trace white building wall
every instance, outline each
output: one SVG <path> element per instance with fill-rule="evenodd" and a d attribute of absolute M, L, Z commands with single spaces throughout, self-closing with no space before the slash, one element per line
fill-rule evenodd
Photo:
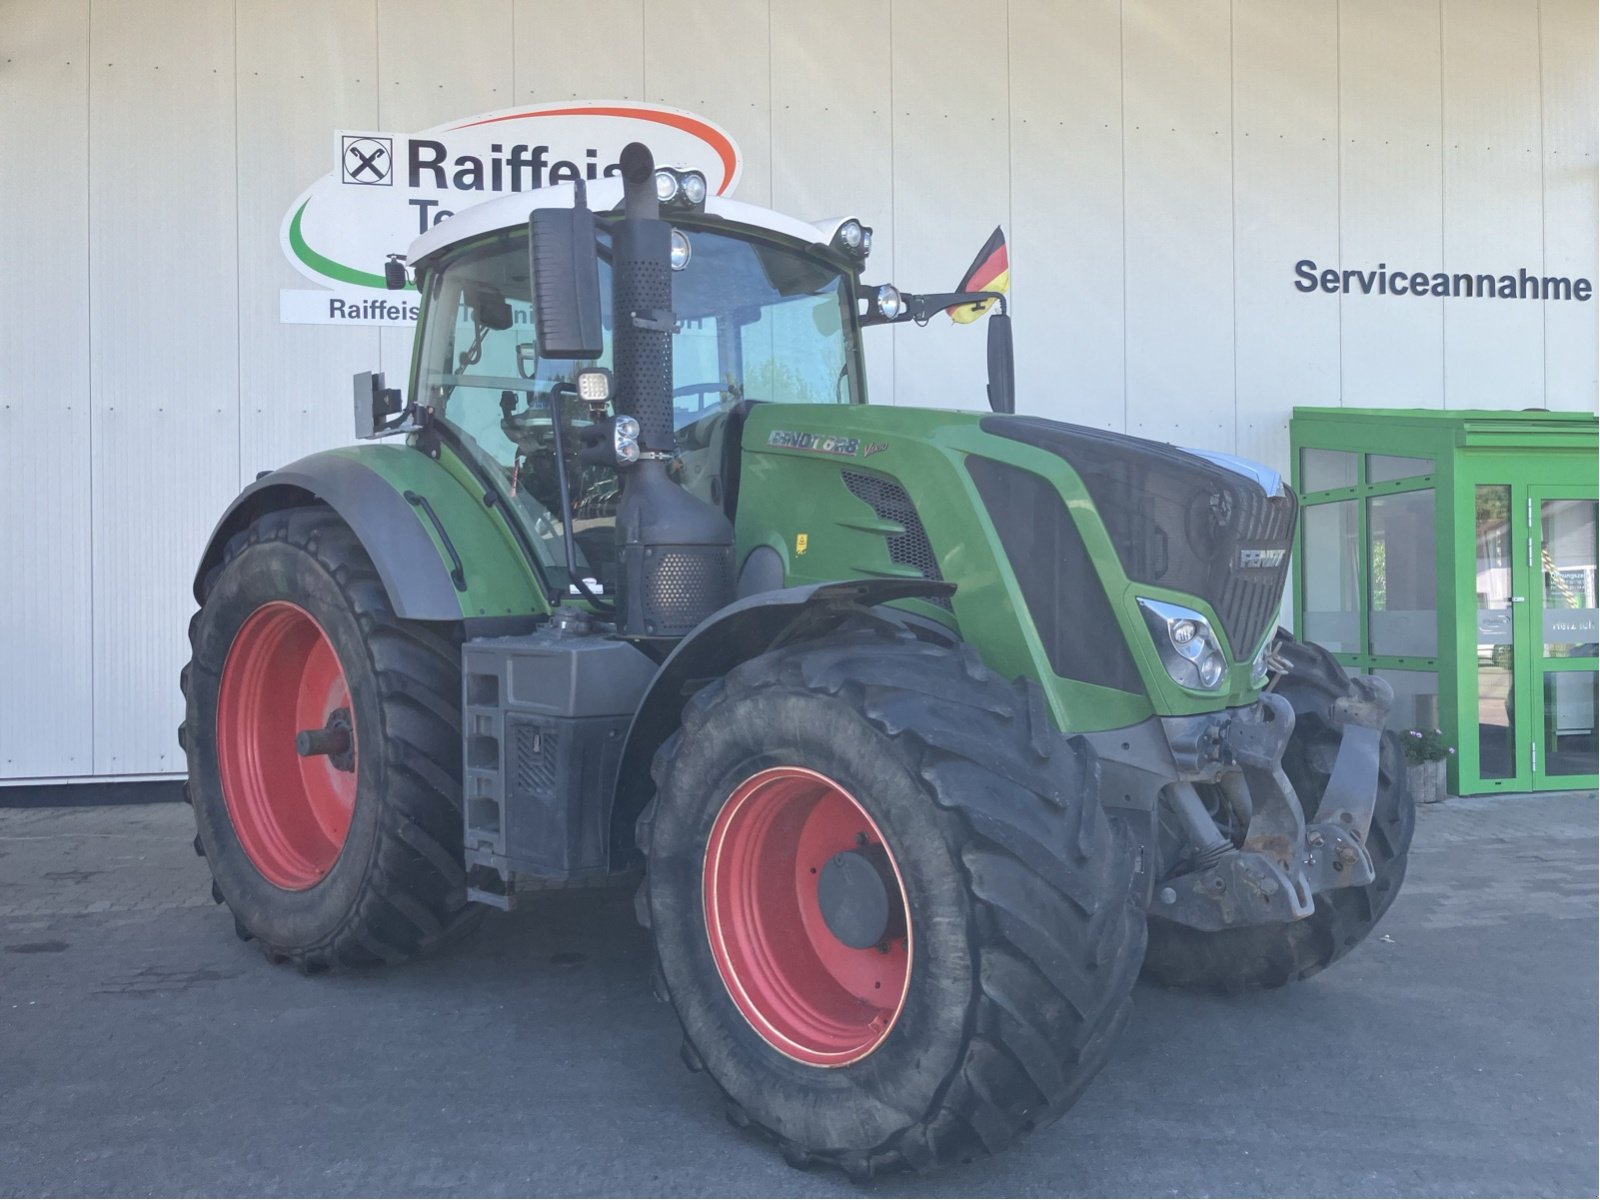
<path fill-rule="evenodd" d="M 811 217 L 856 211 L 874 225 L 880 274 L 917 290 L 949 287 L 997 222 L 1011 243 L 1020 401 L 1025 411 L 1245 454 L 1285 468 L 1293 405 L 1595 408 L 1596 304 L 1302 294 L 1292 288 L 1295 260 L 1336 267 L 1596 276 L 1596 6 L 1593 0 L 878 0 L 271 0 L 0 0 L 0 227 L 6 230 L 0 316 L 0 780 L 163 774 L 183 769 L 174 739 L 192 565 L 223 504 L 257 472 L 348 437 L 348 375 L 370 365 L 404 370 L 405 331 L 278 324 L 277 290 L 302 283 L 278 250 L 277 226 L 291 198 L 324 170 L 334 128 L 414 129 L 518 102 L 607 97 L 669 103 L 727 127 L 745 155 L 739 197 Z M 982 330 L 939 322 L 872 333 L 870 382 L 877 402 L 982 406 Z"/>

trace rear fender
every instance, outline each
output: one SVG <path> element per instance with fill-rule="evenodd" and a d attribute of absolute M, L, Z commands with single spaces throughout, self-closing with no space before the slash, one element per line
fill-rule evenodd
<path fill-rule="evenodd" d="M 500 526 L 498 519 L 439 462 L 405 447 L 360 447 L 315 453 L 257 479 L 237 497 L 212 532 L 193 582 L 195 598 L 202 602 L 206 575 L 223 557 L 229 540 L 267 512 L 319 503 L 330 506 L 351 529 L 371 558 L 397 617 L 410 620 L 452 621 L 523 616 L 547 611 L 548 606 L 526 562 Z"/>
<path fill-rule="evenodd" d="M 823 637 L 851 617 L 876 606 L 914 597 L 927 599 L 952 595 L 956 586 L 950 582 L 906 579 L 857 579 L 784 588 L 747 597 L 719 610 L 679 642 L 654 676 L 629 727 L 615 786 L 609 823 L 613 869 L 628 862 L 635 852 L 634 825 L 654 792 L 649 770 L 656 752 L 680 724 L 683 708 L 694 691 L 744 662 L 779 646 Z M 907 618 L 904 623 L 920 636 L 954 640 L 949 630 L 940 624 Z M 896 621 L 906 614 L 894 613 Z"/>

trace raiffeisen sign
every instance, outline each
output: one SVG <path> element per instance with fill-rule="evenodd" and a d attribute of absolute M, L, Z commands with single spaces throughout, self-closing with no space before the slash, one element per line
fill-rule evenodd
<path fill-rule="evenodd" d="M 648 143 L 659 162 L 700 170 L 719 196 L 733 191 L 742 167 L 737 148 L 728 133 L 704 118 L 675 108 L 630 102 L 577 101 L 517 107 L 466 117 L 413 134 L 343 130 L 334 135 L 335 167 L 300 194 L 285 214 L 279 236 L 284 253 L 297 270 L 322 287 L 318 290 L 284 289 L 280 294 L 280 319 L 289 323 L 406 325 L 417 318 L 416 291 L 387 291 L 382 270 L 389 255 L 403 254 L 414 237 L 463 208 L 501 194 L 614 175 L 621 150 L 633 140 Z"/>

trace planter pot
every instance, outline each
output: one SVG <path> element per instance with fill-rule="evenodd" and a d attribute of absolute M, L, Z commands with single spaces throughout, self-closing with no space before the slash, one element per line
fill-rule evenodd
<path fill-rule="evenodd" d="M 1446 762 L 1438 761 L 1407 765 L 1410 792 L 1416 804 L 1438 803 L 1446 798 Z"/>

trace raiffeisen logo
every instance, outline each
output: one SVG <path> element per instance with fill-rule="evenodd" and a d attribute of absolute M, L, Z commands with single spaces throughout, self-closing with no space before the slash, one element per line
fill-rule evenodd
<path fill-rule="evenodd" d="M 528 191 L 581 179 L 594 181 L 616 173 L 620 150 L 634 140 L 650 145 L 658 161 L 701 171 L 718 195 L 729 195 L 740 177 L 740 153 L 728 133 L 707 119 L 675 108 L 631 102 L 585 101 L 522 106 L 463 118 L 413 134 L 344 130 L 334 133 L 335 167 L 300 194 L 285 214 L 279 235 L 284 253 L 297 270 L 332 292 L 283 291 L 280 310 L 284 322 L 404 324 L 416 319 L 416 294 L 386 292 L 382 271 L 388 255 L 403 254 L 414 237 L 463 208 L 504 193 Z"/>

